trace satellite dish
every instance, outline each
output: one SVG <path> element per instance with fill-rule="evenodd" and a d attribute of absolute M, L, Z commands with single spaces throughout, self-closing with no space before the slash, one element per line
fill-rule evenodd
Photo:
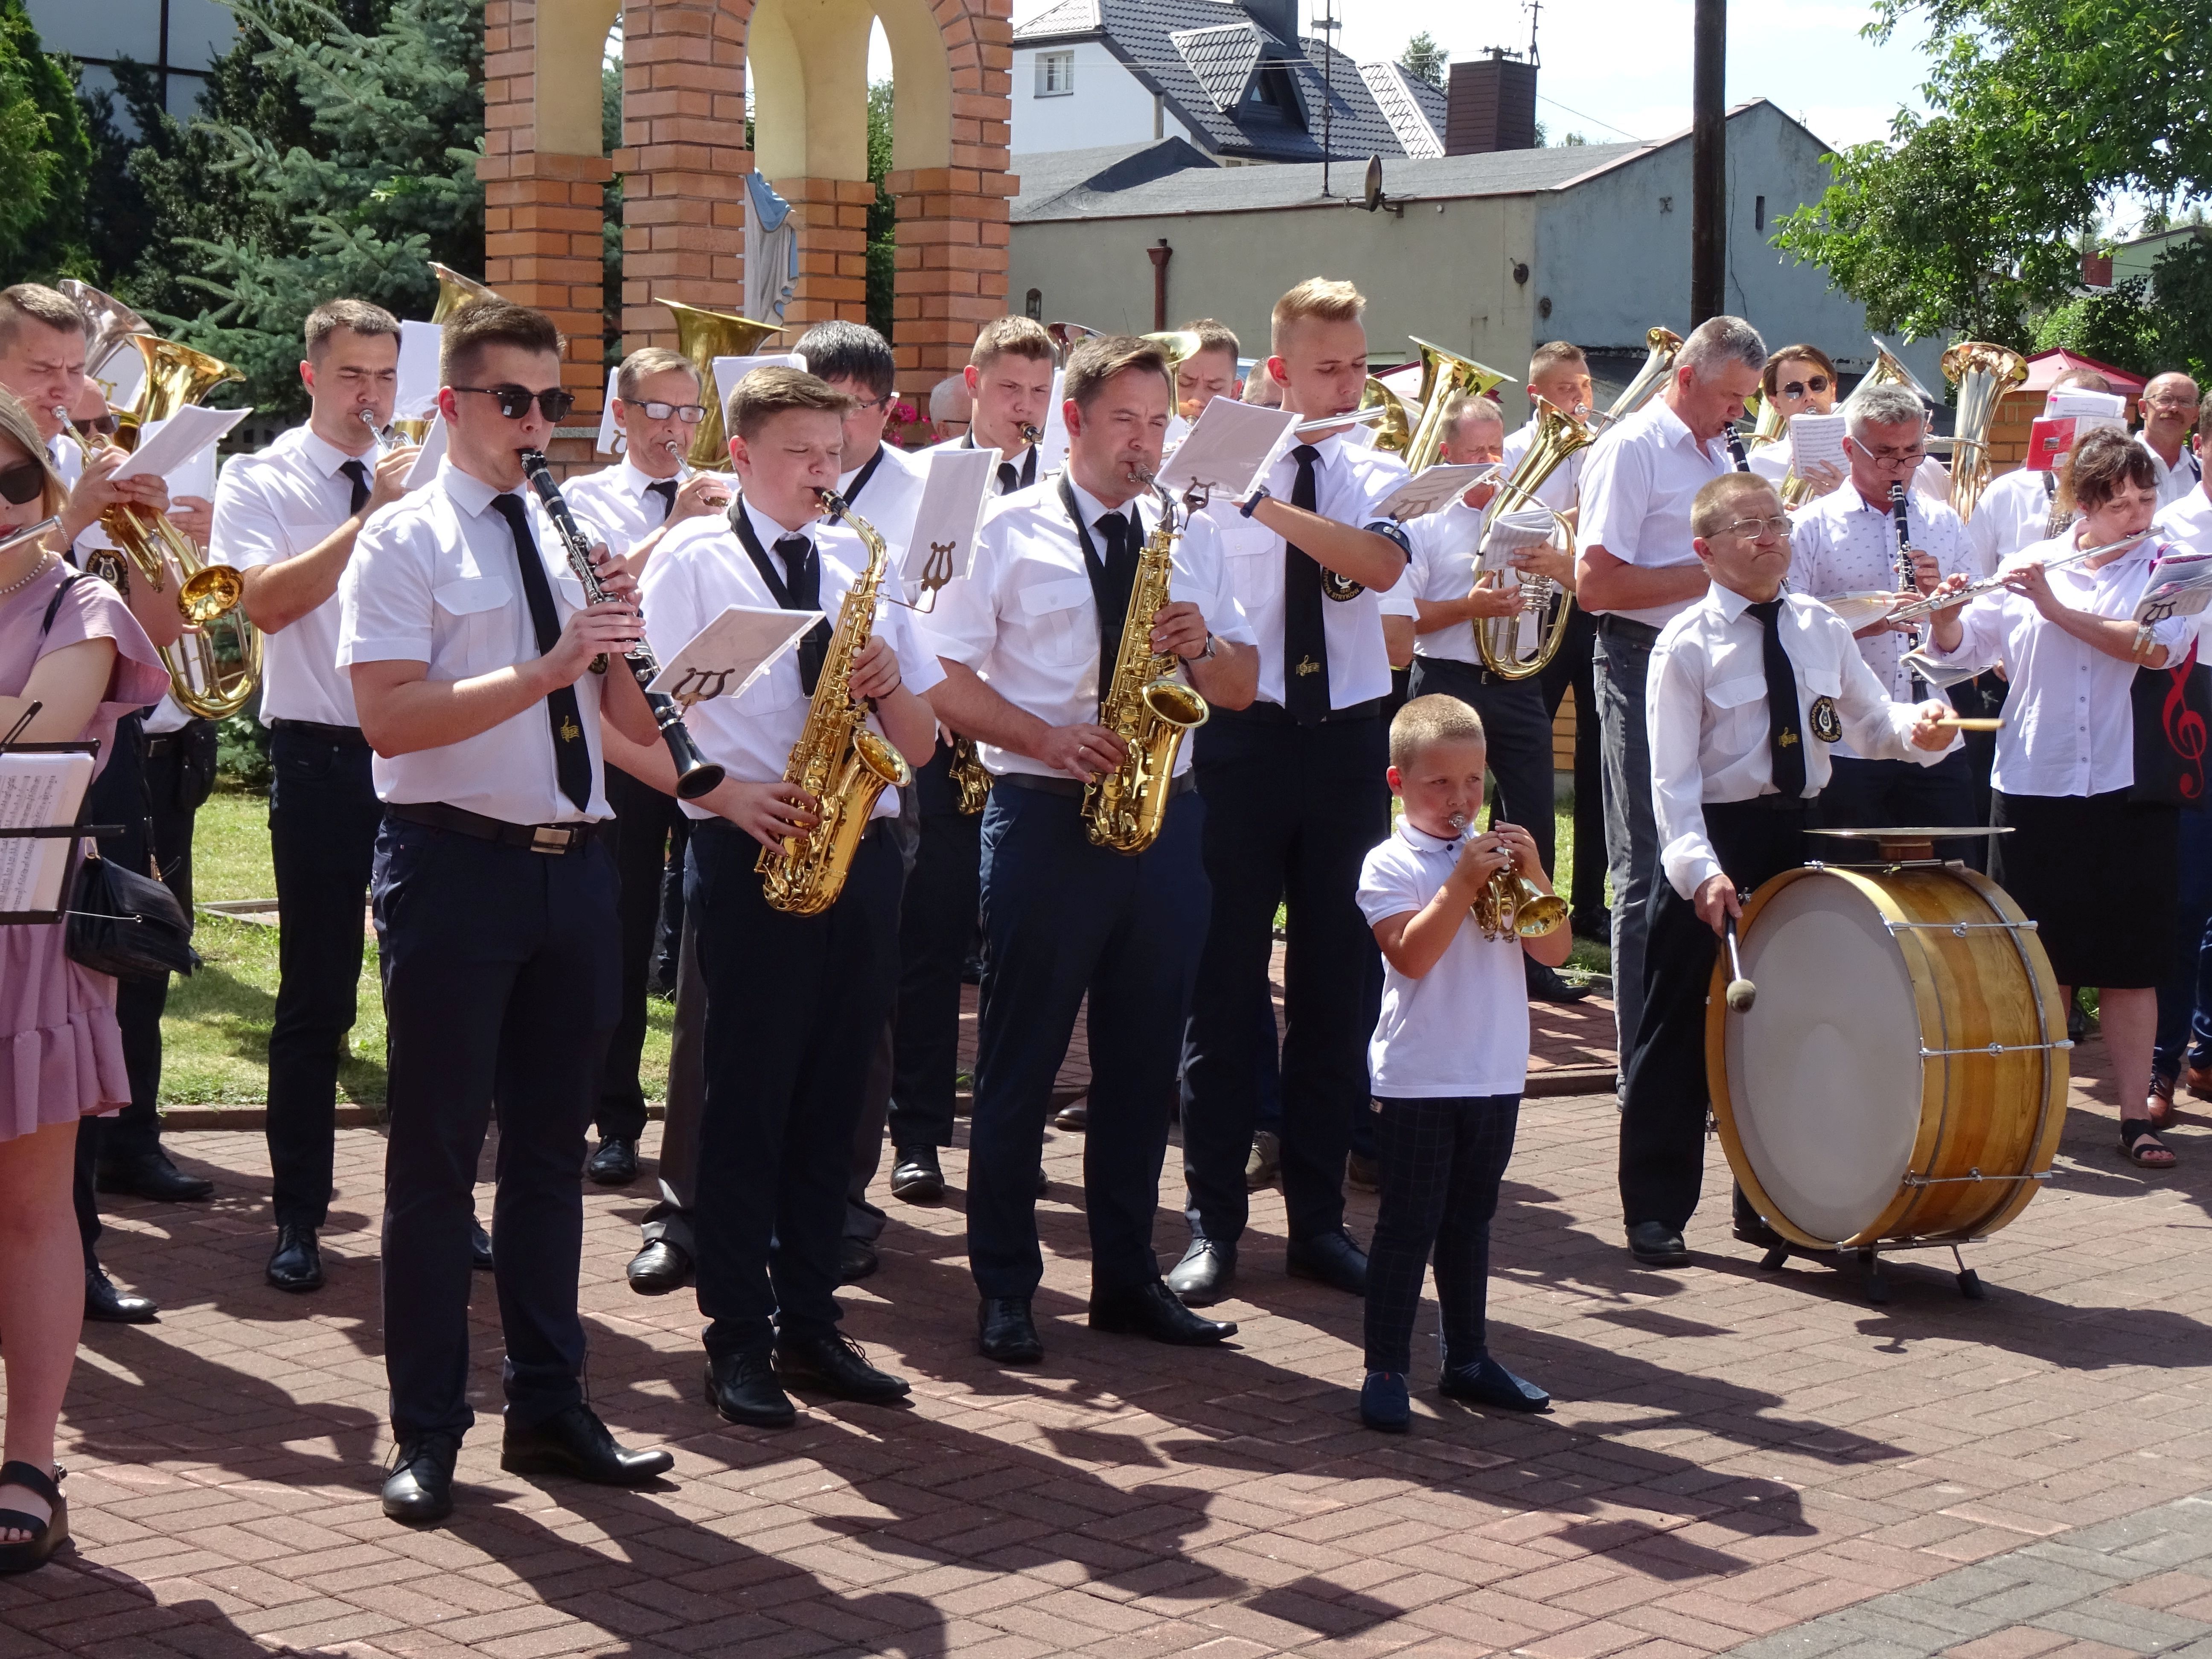
<path fill-rule="evenodd" d="M 1383 202 L 1382 165 L 1380 155 L 1371 155 L 1365 170 L 1363 202 L 1365 210 L 1372 213 L 1380 208 Z"/>

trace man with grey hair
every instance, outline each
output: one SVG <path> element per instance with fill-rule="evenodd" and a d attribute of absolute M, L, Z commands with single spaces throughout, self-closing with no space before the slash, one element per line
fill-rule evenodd
<path fill-rule="evenodd" d="M 1811 501 L 1793 517 L 1790 591 L 1819 599 L 1899 588 L 1901 583 L 1894 492 L 1902 492 L 1911 562 L 1910 586 L 1924 594 L 1952 574 L 1972 574 L 1972 557 L 1964 524 L 1952 509 L 1911 489 L 1911 480 L 1926 453 L 1926 412 L 1917 395 L 1900 384 L 1863 386 L 1846 404 L 1845 485 Z M 1845 735 L 1830 743 L 1831 779 L 1814 805 L 1814 823 L 1833 828 L 1975 823 L 1968 754 L 1956 748 L 1933 765 L 1860 756 Z M 1936 694 L 1904 667 L 1910 625 L 1876 620 L 1856 631 L 1859 653 L 1893 701 L 1919 702 Z M 1983 843 L 1953 842 L 1940 849 L 1942 856 L 1970 860 L 1986 854 Z"/>
<path fill-rule="evenodd" d="M 2173 371 L 2156 374 L 2145 386 L 2141 400 L 2144 423 L 2137 440 L 2153 456 L 2160 476 L 2159 504 L 2161 509 L 2189 495 L 2203 479 L 2201 456 L 2191 448 L 2191 434 L 2199 420 L 2201 392 L 2195 380 L 2185 373 Z"/>
<path fill-rule="evenodd" d="M 939 380 L 933 388 L 929 402 L 929 413 L 933 434 L 939 443 L 956 441 L 968 433 L 972 421 L 972 398 L 963 374 L 954 374 Z"/>
<path fill-rule="evenodd" d="M 1643 1000 L 1648 903 L 1660 865 L 1644 699 L 1649 661 L 1661 627 L 1705 595 L 1710 581 L 1692 548 L 1691 504 L 1702 486 L 1735 467 L 1723 436 L 1759 387 L 1767 351 L 1757 331 L 1741 318 L 1721 315 L 1699 325 L 1684 344 L 1664 392 L 1614 429 L 1592 455 L 1583 484 L 1576 589 L 1578 601 L 1597 618 L 1595 681 L 1601 738 L 1607 860 L 1613 892 L 1612 959 L 1619 1050 L 1625 1057 L 1634 1038 Z M 1679 1236 L 1650 1218 L 1631 1216 L 1630 1248 L 1646 1265 L 1677 1265 L 1688 1260 Z"/>

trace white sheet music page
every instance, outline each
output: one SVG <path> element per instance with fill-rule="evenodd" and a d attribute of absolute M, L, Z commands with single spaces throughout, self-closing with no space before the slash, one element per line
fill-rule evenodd
<path fill-rule="evenodd" d="M 820 611 L 800 611 L 732 605 L 698 632 L 665 664 L 647 689 L 688 703 L 738 695 L 757 681 L 762 673 L 826 616 Z"/>
<path fill-rule="evenodd" d="M 0 830 L 74 823 L 94 770 L 95 757 L 88 753 L 0 752 Z M 0 836 L 0 913 L 52 910 L 58 907 L 73 842 L 70 838 Z"/>
<path fill-rule="evenodd" d="M 1216 397 L 1205 405 L 1190 431 L 1163 465 L 1157 483 L 1172 495 L 1180 495 L 1194 486 L 1203 487 L 1218 498 L 1240 500 L 1249 495 L 1273 458 L 1278 447 L 1300 417 L 1291 412 Z"/>
<path fill-rule="evenodd" d="M 1000 458 L 996 451 L 986 449 L 941 449 L 930 451 L 925 487 L 900 569 L 910 602 L 925 583 L 932 589 L 967 575 L 972 563 L 975 534 L 988 501 L 988 490 Z"/>

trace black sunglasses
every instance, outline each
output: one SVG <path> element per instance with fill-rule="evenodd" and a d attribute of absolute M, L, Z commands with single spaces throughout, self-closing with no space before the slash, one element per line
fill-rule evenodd
<path fill-rule="evenodd" d="M 119 431 L 119 417 L 112 411 L 100 416 L 73 419 L 71 424 L 81 435 L 90 436 L 95 434 L 111 437 Z"/>
<path fill-rule="evenodd" d="M 1803 396 L 1808 391 L 1815 393 L 1825 392 L 1831 383 L 1827 376 L 1815 375 L 1804 381 L 1790 381 L 1781 387 L 1782 394 L 1793 398 Z"/>
<path fill-rule="evenodd" d="M 501 414 L 510 420 L 525 419 L 533 401 L 549 421 L 558 422 L 574 408 L 575 395 L 558 387 L 534 393 L 520 386 L 480 387 L 456 386 L 449 388 L 457 392 L 477 393 L 495 398 Z"/>
<path fill-rule="evenodd" d="M 40 497 L 45 490 L 46 479 L 46 469 L 35 461 L 27 461 L 0 471 L 0 496 L 13 505 L 21 505 Z"/>

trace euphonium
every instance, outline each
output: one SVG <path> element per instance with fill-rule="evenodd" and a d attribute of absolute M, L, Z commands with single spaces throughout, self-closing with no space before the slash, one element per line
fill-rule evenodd
<path fill-rule="evenodd" d="M 1369 418 L 1376 422 L 1376 431 L 1371 447 L 1377 450 L 1403 456 L 1412 442 L 1412 426 L 1402 400 L 1382 380 L 1370 374 L 1364 381 L 1361 399 L 1352 416 L 1339 417 L 1333 424 L 1352 424 Z M 1330 430 L 1330 422 L 1311 421 L 1302 423 L 1301 431 L 1310 426 Z"/>
<path fill-rule="evenodd" d="M 1126 752 L 1117 769 L 1088 781 L 1080 806 L 1091 842 L 1125 854 L 1139 854 L 1154 843 L 1164 823 L 1175 764 L 1184 734 L 1210 718 L 1210 707 L 1195 690 L 1176 677 L 1181 660 L 1172 653 L 1154 653 L 1150 640 L 1157 613 L 1170 599 L 1174 544 L 1180 536 L 1174 502 L 1162 492 L 1162 518 L 1140 551 L 1110 680 L 1101 696 L 1098 722 L 1122 741 Z"/>
<path fill-rule="evenodd" d="M 1521 615 L 1478 619 L 1474 626 L 1476 645 L 1487 670 L 1506 680 L 1525 679 L 1543 671 L 1565 639 L 1574 598 L 1547 576 L 1522 571 L 1518 576 L 1524 603 Z M 1597 431 L 1574 415 L 1560 410 L 1540 396 L 1535 398 L 1537 431 L 1529 448 L 1498 490 L 1482 524 L 1486 533 L 1499 514 L 1540 503 L 1535 494 L 1552 473 L 1573 453 L 1595 441 Z M 1525 617 L 1543 617 L 1548 608 L 1553 613 L 1542 626 L 1535 654 L 1523 657 L 1520 649 L 1521 623 Z M 1574 532 L 1556 512 L 1553 516 L 1566 533 L 1568 556 L 1575 552 Z M 1504 572 L 1479 571 L 1476 586 L 1495 577 L 1502 585 Z"/>
<path fill-rule="evenodd" d="M 1443 441 L 1445 410 L 1455 396 L 1482 396 L 1510 379 L 1505 374 L 1416 337 L 1412 337 L 1419 352 L 1423 371 L 1418 400 L 1423 407 L 1419 419 L 1407 443 L 1401 457 L 1410 471 L 1419 471 L 1434 462 Z"/>
<path fill-rule="evenodd" d="M 1659 391 L 1674 366 L 1683 343 L 1680 336 L 1661 325 L 1647 330 L 1648 355 L 1644 364 L 1609 408 L 1590 423 L 1598 432 L 1632 414 Z"/>
<path fill-rule="evenodd" d="M 767 339 L 784 331 L 782 325 L 757 322 L 733 313 L 690 307 L 653 295 L 653 302 L 668 309 L 675 321 L 678 350 L 689 360 L 700 380 L 707 413 L 694 430 L 687 458 L 690 465 L 703 471 L 728 471 L 731 466 L 721 398 L 714 378 L 713 361 L 718 356 L 750 356 Z"/>
<path fill-rule="evenodd" d="M 763 896 L 773 908 L 795 915 L 817 915 L 837 901 L 879 794 L 888 786 L 910 787 L 914 775 L 896 745 L 866 725 L 873 705 L 853 696 L 849 683 L 854 661 L 872 636 L 875 613 L 890 556 L 884 538 L 831 489 L 816 491 L 830 518 L 844 520 L 870 555 L 865 572 L 846 592 L 799 738 L 788 757 L 782 781 L 808 791 L 817 800 L 820 819 L 812 829 L 785 838 L 780 848 L 763 848 L 755 867 L 763 877 Z"/>
<path fill-rule="evenodd" d="M 1941 360 L 1943 372 L 1957 390 L 1957 413 L 1951 467 L 1951 506 L 1962 520 L 1970 518 L 1990 480 L 1989 435 L 2002 396 L 2026 380 L 2029 369 L 2023 356 L 1996 343 L 1969 341 L 1952 346 Z"/>
<path fill-rule="evenodd" d="M 130 335 L 152 333 L 151 327 L 143 317 L 111 295 L 78 279 L 64 277 L 55 286 L 82 312 L 89 325 L 85 375 L 100 385 L 112 406 L 118 384 L 105 373 L 125 349 Z"/>
<path fill-rule="evenodd" d="M 1876 362 L 1860 381 L 1860 388 L 1887 384 L 1902 384 L 1918 397 L 1930 411 L 1942 402 L 1922 385 L 1906 366 L 1877 337 L 1871 340 L 1876 348 Z"/>
<path fill-rule="evenodd" d="M 428 261 L 428 267 L 439 282 L 439 295 L 430 320 L 434 325 L 442 325 L 464 306 L 477 300 L 502 298 L 483 283 L 465 276 L 435 261 Z"/>

